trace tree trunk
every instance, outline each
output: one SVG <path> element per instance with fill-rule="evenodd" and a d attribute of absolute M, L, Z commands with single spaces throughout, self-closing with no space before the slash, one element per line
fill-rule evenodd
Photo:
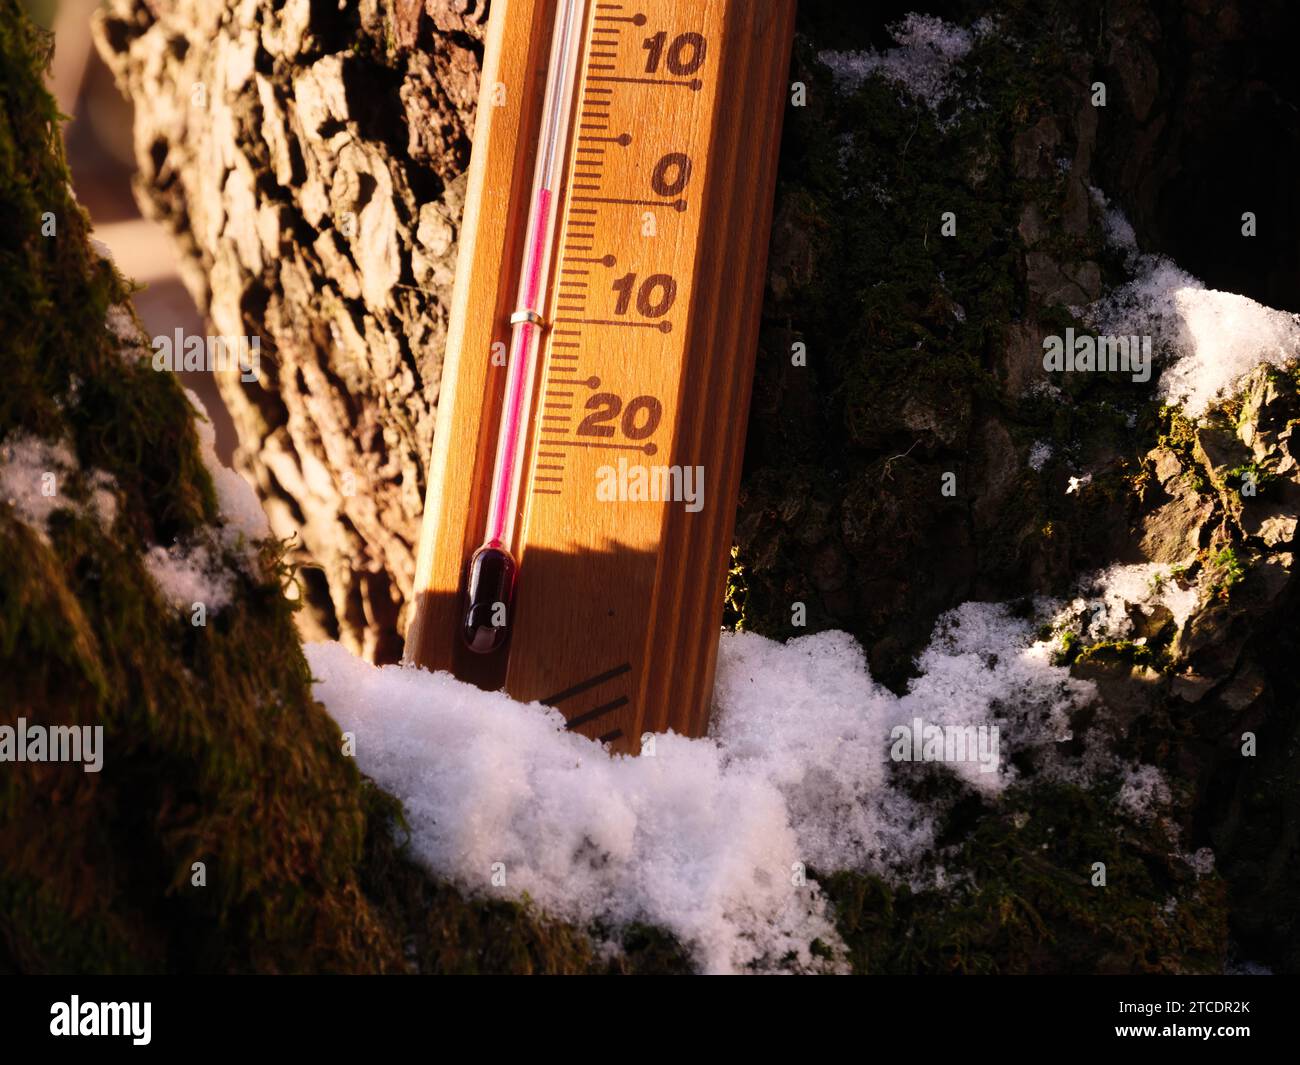
<path fill-rule="evenodd" d="M 419 3 L 338 5 L 292 0 L 284 4 L 120 1 L 108 4 L 97 21 L 98 44 L 137 107 L 138 190 L 145 211 L 171 228 L 187 256 L 186 282 L 219 335 L 260 337 L 262 361 L 255 383 L 222 375 L 221 389 L 240 436 L 236 465 L 256 484 L 277 535 L 297 541 L 291 558 L 307 566 L 304 585 L 317 628 L 379 663 L 398 659 L 411 584 L 453 272 L 462 185 L 476 100 L 485 4 L 453 0 Z"/>

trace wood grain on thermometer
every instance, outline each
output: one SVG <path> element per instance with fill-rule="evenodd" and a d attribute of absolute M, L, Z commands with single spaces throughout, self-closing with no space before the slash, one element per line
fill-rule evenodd
<path fill-rule="evenodd" d="M 557 707 L 573 729 L 634 752 L 643 734 L 668 729 L 699 736 L 707 722 L 755 353 L 795 0 L 495 0 L 492 10 L 416 582 L 417 597 L 407 637 L 407 661 Z"/>

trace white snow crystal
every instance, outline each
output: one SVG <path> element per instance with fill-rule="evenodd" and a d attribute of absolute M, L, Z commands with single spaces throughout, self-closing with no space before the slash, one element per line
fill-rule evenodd
<path fill-rule="evenodd" d="M 759 963 L 771 968 L 788 951 L 813 968 L 808 946 L 816 937 L 833 946 L 838 940 L 815 884 L 795 885 L 798 863 L 805 861 L 781 794 L 756 765 L 728 761 L 717 741 L 658 736 L 653 757 L 610 757 L 598 743 L 565 730 L 559 712 L 513 702 L 503 694 L 483 692 L 450 677 L 397 666 L 375 668 L 354 657 L 339 644 L 325 643 L 306 646 L 319 697 L 344 730 L 354 733 L 359 766 L 404 802 L 414 849 L 432 870 L 479 892 L 491 891 L 493 869 L 504 870 L 508 895 L 527 894 L 549 912 L 576 920 L 599 917 L 619 923 L 645 919 L 672 930 L 695 951 L 705 972 L 733 972 Z"/>
<path fill-rule="evenodd" d="M 1138 255 L 1132 229 L 1121 213 L 1109 207 L 1103 194 L 1094 189 L 1093 198 L 1104 209 L 1103 223 L 1111 243 L 1128 251 L 1133 278 L 1086 309 L 1083 317 L 1100 334 L 1115 336 L 1152 336 L 1162 371 L 1157 389 L 1164 402 L 1181 406 L 1190 417 L 1197 417 L 1262 362 L 1282 367 L 1300 360 L 1300 315 L 1270 308 L 1244 296 L 1206 288 L 1202 282 L 1160 255 Z"/>
<path fill-rule="evenodd" d="M 954 84 L 958 65 L 968 55 L 977 39 L 990 31 L 992 23 L 983 19 L 971 29 L 964 29 L 934 16 L 912 13 L 889 29 L 898 47 L 881 52 L 873 50 L 847 52 L 830 50 L 821 52 L 818 58 L 829 67 L 836 82 L 842 89 L 857 89 L 869 76 L 879 76 L 920 100 L 933 112 L 956 94 Z"/>
<path fill-rule="evenodd" d="M 1041 471 L 1052 456 L 1054 452 L 1050 443 L 1045 441 L 1035 441 L 1030 449 L 1027 460 L 1029 467 L 1035 471 Z"/>
<path fill-rule="evenodd" d="M 195 426 L 199 440 L 201 456 L 214 485 L 221 515 L 228 529 L 234 534 L 227 546 L 234 547 L 234 541 L 241 533 L 246 540 L 246 546 L 270 536 L 271 532 L 268 519 L 254 490 L 239 474 L 222 463 L 215 452 L 215 433 L 202 400 L 192 391 L 185 388 L 185 393 L 196 413 Z"/>
<path fill-rule="evenodd" d="M 48 539 L 49 519 L 55 511 L 65 509 L 90 513 L 106 530 L 114 523 L 117 506 L 116 483 L 110 475 L 95 468 L 84 473 L 84 480 L 89 493 L 88 501 L 84 504 L 68 495 L 65 486 L 81 467 L 66 441 L 47 441 L 25 433 L 14 433 L 0 446 L 0 501 L 12 505 L 20 518 L 44 540 Z M 46 494 L 47 485 L 52 486 L 53 494 Z"/>
<path fill-rule="evenodd" d="M 217 611 L 229 605 L 233 598 L 234 588 L 233 576 L 208 547 L 200 542 L 186 546 L 174 545 L 169 548 L 154 545 L 144 554 L 144 564 L 165 599 L 182 610 L 187 612 L 193 603 L 203 603 L 208 611 Z"/>

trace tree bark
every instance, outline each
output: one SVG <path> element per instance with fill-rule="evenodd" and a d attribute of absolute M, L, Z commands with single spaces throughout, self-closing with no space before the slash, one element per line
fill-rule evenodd
<path fill-rule="evenodd" d="M 375 662 L 400 657 L 403 607 L 410 593 L 454 264 L 463 173 L 467 165 L 486 5 L 469 0 L 332 5 L 295 0 L 284 3 L 112 0 L 97 18 L 97 43 L 136 106 L 138 192 L 145 211 L 171 228 L 186 255 L 185 281 L 219 335 L 260 337 L 261 370 L 252 384 L 221 374 L 221 389 L 240 436 L 236 465 L 257 487 L 277 535 L 296 541 L 291 557 L 303 566 L 309 631 L 334 636 Z"/>

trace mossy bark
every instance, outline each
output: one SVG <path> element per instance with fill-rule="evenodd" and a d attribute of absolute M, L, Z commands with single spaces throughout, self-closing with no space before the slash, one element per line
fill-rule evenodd
<path fill-rule="evenodd" d="M 65 443 L 76 463 L 57 472 L 57 494 L 45 524 L 25 516 L 21 499 L 0 500 L 0 725 L 97 726 L 104 730 L 101 771 L 85 772 L 80 762 L 0 764 L 0 970 L 21 972 L 604 971 L 585 935 L 510 903 L 472 903 L 428 877 L 405 856 L 398 804 L 365 781 L 345 753 L 337 726 L 311 697 L 310 677 L 285 593 L 290 574 L 277 541 L 265 541 L 254 558 L 229 552 L 222 563 L 237 582 L 231 601 L 199 625 L 162 595 L 143 562 L 148 545 L 206 535 L 222 522 L 193 424 L 195 414 L 172 375 L 153 371 L 146 349 L 123 341 L 124 323 L 134 323 L 130 284 L 90 247 L 87 219 L 72 197 L 55 106 L 41 82 L 51 43 L 12 0 L 0 0 L 0 329 L 6 385 L 0 398 L 0 459 L 20 437 Z M 87 506 L 93 471 L 109 476 L 114 505 L 98 516 Z M 42 485 L 17 485 L 24 498 Z"/>

